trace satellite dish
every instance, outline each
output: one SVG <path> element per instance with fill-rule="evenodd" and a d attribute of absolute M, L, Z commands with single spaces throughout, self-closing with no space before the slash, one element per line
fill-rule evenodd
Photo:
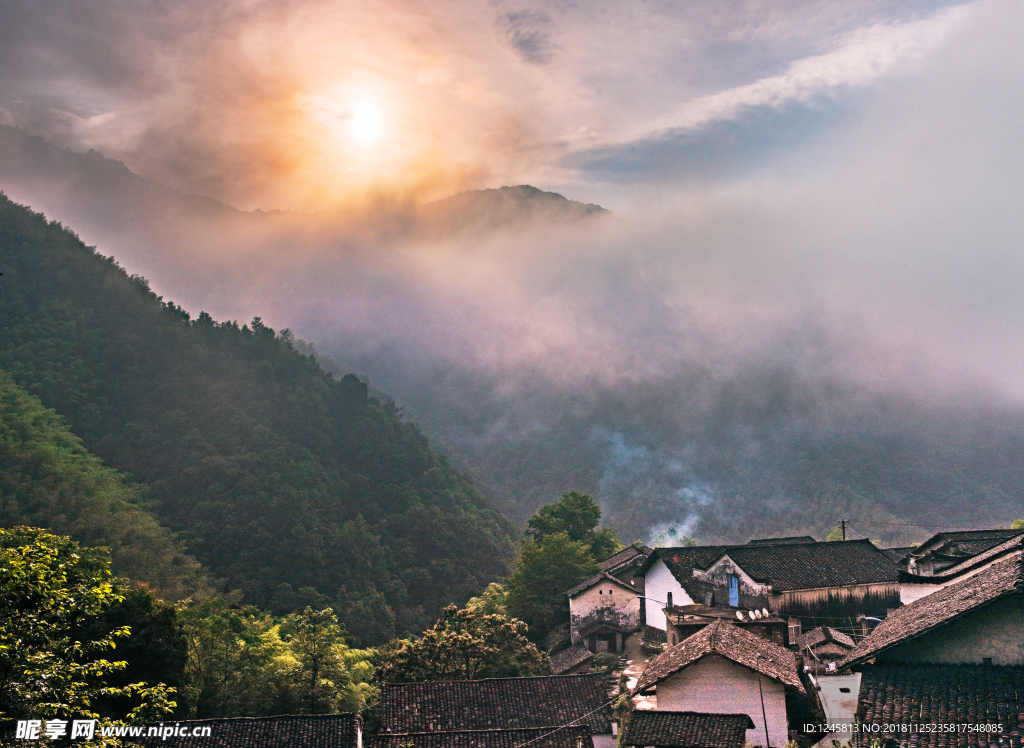
<path fill-rule="evenodd" d="M 756 618 L 753 611 L 751 611 L 748 613 L 750 620 L 756 620 Z"/>
<path fill-rule="evenodd" d="M 769 612 L 767 608 L 763 608 L 762 610 L 763 614 L 765 617 L 769 617 L 770 616 Z"/>
<path fill-rule="evenodd" d="M 760 611 L 756 611 L 756 609 L 754 612 L 757 619 L 761 619 L 762 617 L 762 615 Z"/>
<path fill-rule="evenodd" d="M 737 610 L 736 613 L 737 618 L 741 621 L 745 619 L 742 612 Z"/>

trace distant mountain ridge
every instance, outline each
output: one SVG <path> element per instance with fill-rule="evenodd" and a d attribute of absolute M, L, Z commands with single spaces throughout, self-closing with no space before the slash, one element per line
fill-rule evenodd
<path fill-rule="evenodd" d="M 603 215 L 610 215 L 610 211 L 598 205 L 571 200 L 557 193 L 544 191 L 529 185 L 519 185 L 489 189 L 464 191 L 443 199 L 423 205 L 420 212 L 429 222 L 450 231 L 473 226 L 485 229 L 490 229 L 512 224 L 519 221 L 536 221 L 541 220 L 562 222 L 577 221 Z"/>
<path fill-rule="evenodd" d="M 109 227 L 124 231 L 135 231 L 140 221 L 146 224 L 166 212 L 179 218 L 189 216 L 206 220 L 263 221 L 279 218 L 313 216 L 292 211 L 242 211 L 213 198 L 185 193 L 137 175 L 121 162 L 106 157 L 93 149 L 84 154 L 58 147 L 17 127 L 0 124 L 0 188 L 16 201 L 40 207 L 43 194 L 66 207 L 58 212 L 63 222 L 78 226 L 91 214 L 101 214 Z M 422 219 L 432 230 L 442 226 L 457 229 L 477 224 L 495 226 L 523 220 L 576 220 L 610 212 L 598 205 L 581 203 L 528 185 L 518 185 L 489 189 L 464 191 L 440 200 L 418 206 L 413 213 L 413 224 Z M 48 206 L 47 214 L 55 212 L 53 207 Z"/>

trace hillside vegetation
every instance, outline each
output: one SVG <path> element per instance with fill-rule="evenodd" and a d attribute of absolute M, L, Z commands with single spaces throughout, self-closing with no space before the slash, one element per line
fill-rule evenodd
<path fill-rule="evenodd" d="M 447 602 L 461 602 L 507 571 L 514 549 L 514 528 L 482 497 L 470 480 L 447 464 L 390 401 L 369 397 L 366 386 L 351 374 L 337 382 L 312 359 L 297 352 L 287 331 L 278 334 L 257 319 L 246 325 L 216 321 L 203 312 L 194 320 L 181 308 L 154 295 L 143 278 L 129 276 L 114 261 L 85 246 L 72 232 L 0 197 L 0 362 L 17 384 L 65 418 L 85 446 L 108 465 L 148 488 L 148 500 L 162 523 L 184 538 L 189 552 L 250 602 L 282 613 L 320 604 L 333 604 L 359 643 L 375 643 L 431 624 Z M 41 509 L 31 521 L 48 526 L 56 520 Z"/>
<path fill-rule="evenodd" d="M 147 583 L 163 596 L 174 599 L 209 594 L 212 590 L 198 563 L 175 547 L 169 532 L 145 509 L 143 487 L 127 484 L 119 473 L 102 465 L 68 429 L 61 417 L 19 388 L 5 371 L 0 371 L 0 523 L 6 527 L 43 524 L 88 546 L 109 546 L 114 573 Z"/>

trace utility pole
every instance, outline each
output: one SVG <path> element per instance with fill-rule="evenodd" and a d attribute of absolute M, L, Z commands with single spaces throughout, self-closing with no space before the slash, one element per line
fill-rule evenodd
<path fill-rule="evenodd" d="M 842 521 L 841 519 L 842 536 L 842 540 L 845 541 L 846 539 L 846 521 L 844 518 Z"/>

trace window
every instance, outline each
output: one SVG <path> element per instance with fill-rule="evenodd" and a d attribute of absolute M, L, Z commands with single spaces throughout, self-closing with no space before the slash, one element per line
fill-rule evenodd
<path fill-rule="evenodd" d="M 731 573 L 728 577 L 729 606 L 734 607 L 739 607 L 739 576 Z"/>

